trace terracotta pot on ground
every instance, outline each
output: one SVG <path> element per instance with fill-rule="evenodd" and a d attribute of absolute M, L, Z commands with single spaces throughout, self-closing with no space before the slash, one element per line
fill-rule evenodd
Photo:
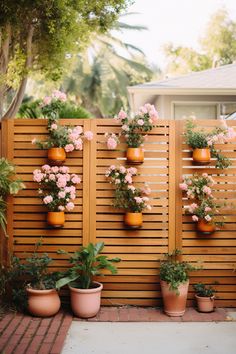
<path fill-rule="evenodd" d="M 189 281 L 180 285 L 178 289 L 179 291 L 179 295 L 177 295 L 175 291 L 169 289 L 169 284 L 166 282 L 161 280 L 160 285 L 161 283 L 161 289 L 164 306 L 164 311 L 167 315 L 172 316 L 181 316 L 185 313 L 187 297 L 188 291 Z"/>
<path fill-rule="evenodd" d="M 27 291 L 28 299 L 28 310 L 32 315 L 40 317 L 47 317 L 55 315 L 59 310 L 61 304 L 59 296 L 56 290 L 54 289 L 43 290 L 39 290 L 28 288 L 25 290 Z"/>
<path fill-rule="evenodd" d="M 210 149 L 209 148 L 199 149 L 198 148 L 193 150 L 193 154 L 192 155 L 194 163 L 201 165 L 206 165 L 210 163 L 211 155 Z"/>
<path fill-rule="evenodd" d="M 142 218 L 142 213 L 138 213 L 126 212 L 124 216 L 124 221 L 125 225 L 130 227 L 133 228 L 138 228 L 142 226 L 143 219 Z"/>
<path fill-rule="evenodd" d="M 209 234 L 210 234 L 214 233 L 215 229 L 215 224 L 210 223 L 202 219 L 200 219 L 197 223 L 197 229 L 200 233 L 208 235 Z"/>
<path fill-rule="evenodd" d="M 60 212 L 48 212 L 47 215 L 47 221 L 48 225 L 53 226 L 51 227 L 58 228 L 63 227 L 63 226 L 65 222 L 65 215 L 63 211 L 58 211 Z"/>
<path fill-rule="evenodd" d="M 129 147 L 126 152 L 127 162 L 133 164 L 139 164 L 143 163 L 144 159 L 144 153 L 143 148 L 137 147 L 139 148 L 131 148 Z"/>
<path fill-rule="evenodd" d="M 88 289 L 82 289 L 76 288 L 69 286 L 70 291 L 71 307 L 74 314 L 79 317 L 84 318 L 88 318 L 96 316 L 100 308 L 101 300 L 101 293 L 103 286 L 101 283 L 97 282 L 94 281 L 93 284 L 95 287 Z"/>
<path fill-rule="evenodd" d="M 51 166 L 52 165 L 60 165 L 64 163 L 66 159 L 66 153 L 64 149 L 65 148 L 53 147 L 55 148 L 50 148 L 48 151 L 48 160 Z"/>
<path fill-rule="evenodd" d="M 210 312 L 214 311 L 214 301 L 215 297 L 214 296 L 210 297 L 204 297 L 196 295 L 195 296 L 195 297 L 197 301 L 198 311 L 201 312 Z"/>

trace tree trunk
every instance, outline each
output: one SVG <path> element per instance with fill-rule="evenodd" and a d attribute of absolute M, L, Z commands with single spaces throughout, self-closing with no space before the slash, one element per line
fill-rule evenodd
<path fill-rule="evenodd" d="M 1 39 L 0 56 L 0 72 L 2 84 L 0 86 L 0 117 L 2 117 L 3 113 L 4 93 L 5 95 L 6 86 L 4 82 L 4 77 L 6 74 L 8 66 L 9 60 L 9 50 L 11 38 L 11 27 L 9 23 L 5 26 L 5 31 L 4 36 L 2 31 L 1 35 Z"/>
<path fill-rule="evenodd" d="M 28 71 L 32 64 L 32 43 L 34 28 L 34 27 L 31 23 L 29 30 L 26 43 L 26 55 L 25 70 L 26 72 L 22 80 L 18 90 L 15 96 L 6 113 L 3 115 L 2 120 L 7 119 L 14 118 L 19 109 L 23 99 L 27 83 L 28 77 Z"/>

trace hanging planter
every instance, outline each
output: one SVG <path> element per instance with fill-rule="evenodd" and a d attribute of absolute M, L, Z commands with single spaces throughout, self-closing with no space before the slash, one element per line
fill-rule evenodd
<path fill-rule="evenodd" d="M 197 148 L 193 150 L 192 158 L 194 163 L 200 165 L 208 165 L 210 163 L 211 157 L 211 153 L 209 148 L 205 148 L 199 149 L 201 148 Z"/>
<path fill-rule="evenodd" d="M 133 213 L 135 212 L 126 212 L 124 216 L 124 221 L 125 225 L 131 228 L 140 228 L 142 225 L 143 221 L 143 217 L 141 212 Z"/>
<path fill-rule="evenodd" d="M 65 162 L 66 158 L 66 153 L 64 149 L 64 148 L 57 147 L 53 147 L 53 148 L 48 149 L 48 161 L 50 165 L 61 165 Z"/>
<path fill-rule="evenodd" d="M 60 228 L 64 226 L 65 220 L 65 213 L 62 211 L 55 212 L 51 211 L 47 213 L 47 223 L 52 227 L 56 228 Z"/>
<path fill-rule="evenodd" d="M 144 161 L 144 152 L 143 148 L 139 147 L 136 148 L 128 147 L 126 152 L 127 162 L 131 164 L 142 164 Z"/>
<path fill-rule="evenodd" d="M 215 167 L 219 169 L 223 169 L 227 168 L 232 164 L 229 158 L 223 155 L 220 150 L 215 148 L 215 144 L 223 144 L 228 142 L 232 140 L 236 135 L 236 133 L 233 128 L 225 126 L 223 127 L 216 127 L 210 132 L 208 132 L 203 129 L 199 129 L 195 121 L 190 119 L 186 123 L 185 131 L 184 135 L 186 142 L 193 150 L 193 163 L 201 165 L 206 165 L 210 163 L 211 157 L 216 159 Z"/>
<path fill-rule="evenodd" d="M 215 232 L 216 227 L 214 223 L 210 223 L 204 220 L 205 219 L 200 219 L 199 221 L 198 219 L 197 226 L 197 230 L 201 233 L 207 235 L 211 234 Z"/>
<path fill-rule="evenodd" d="M 76 185 L 82 182 L 78 175 L 69 173 L 69 168 L 65 166 L 55 166 L 43 165 L 41 169 L 37 169 L 33 171 L 33 178 L 39 185 L 38 193 L 43 202 L 48 209 L 47 220 L 48 225 L 52 227 L 58 228 L 63 226 L 65 221 L 65 216 L 64 211 L 72 211 L 75 206 L 73 202 L 76 197 Z"/>

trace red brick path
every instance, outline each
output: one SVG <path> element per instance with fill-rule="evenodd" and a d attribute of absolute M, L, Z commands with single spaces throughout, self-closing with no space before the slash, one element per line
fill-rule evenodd
<path fill-rule="evenodd" d="M 72 320 L 72 314 L 61 311 L 58 314 L 50 318 L 39 318 L 21 314 L 9 313 L 2 318 L 0 322 L 0 353 L 8 354 L 12 353 L 17 354 L 25 354 L 23 353 L 31 354 L 35 353 L 42 354 L 60 354 L 66 336 Z"/>
<path fill-rule="evenodd" d="M 8 354 L 12 353 L 17 354 L 60 354 L 69 328 L 72 321 L 72 315 L 66 311 L 60 311 L 56 316 L 44 319 L 21 314 L 9 313 L 5 314 L 0 320 L 0 353 L 4 354 Z M 188 308 L 183 317 L 169 317 L 163 313 L 162 309 L 125 306 L 126 307 L 102 307 L 100 311 L 96 317 L 86 320 L 74 318 L 74 320 L 86 321 L 109 322 L 171 322 L 175 321 L 188 322 L 227 321 L 227 309 L 219 308 L 212 313 L 207 314 L 199 313 L 194 308 Z"/>

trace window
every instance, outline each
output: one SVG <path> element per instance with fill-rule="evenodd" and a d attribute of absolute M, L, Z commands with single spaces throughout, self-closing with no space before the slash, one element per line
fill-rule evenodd
<path fill-rule="evenodd" d="M 217 115 L 218 109 L 218 104 L 216 103 L 204 103 L 206 102 L 192 103 L 194 102 L 189 103 L 185 102 L 187 103 L 174 103 L 174 119 L 176 120 L 185 119 L 191 116 L 195 116 L 198 119 L 217 119 L 218 113 Z"/>

